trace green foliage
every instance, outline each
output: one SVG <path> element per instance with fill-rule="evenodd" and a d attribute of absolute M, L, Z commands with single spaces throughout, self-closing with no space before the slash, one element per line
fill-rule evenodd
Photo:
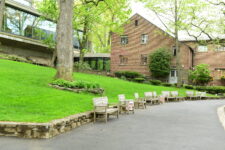
<path fill-rule="evenodd" d="M 150 83 L 153 85 L 161 85 L 163 83 L 159 80 L 150 80 Z"/>
<path fill-rule="evenodd" d="M 62 87 L 70 88 L 81 89 L 93 89 L 100 88 L 100 85 L 98 83 L 94 83 L 83 81 L 74 81 L 72 82 L 60 79 L 58 79 L 51 82 L 52 85 L 56 85 Z"/>
<path fill-rule="evenodd" d="M 103 71 L 104 67 L 103 61 L 104 60 L 100 59 L 98 61 L 98 68 L 96 68 L 100 71 Z"/>
<path fill-rule="evenodd" d="M 115 71 L 115 76 L 119 78 L 121 78 L 123 76 L 128 79 L 141 78 L 145 77 L 141 74 L 137 72 L 129 71 L 117 71 L 116 73 Z"/>
<path fill-rule="evenodd" d="M 194 89 L 194 86 L 190 85 L 184 85 L 184 88 L 189 89 Z"/>
<path fill-rule="evenodd" d="M 110 60 L 107 60 L 105 63 L 105 71 L 110 72 L 110 62 L 111 64 Z"/>
<path fill-rule="evenodd" d="M 168 76 L 170 72 L 170 68 L 171 58 L 172 58 L 171 54 L 168 49 L 164 48 L 160 48 L 158 49 L 149 56 L 150 60 L 150 62 L 149 66 L 152 76 L 156 78 L 164 78 Z"/>
<path fill-rule="evenodd" d="M 97 66 L 96 67 L 97 63 L 96 60 L 91 60 L 91 68 L 94 70 L 96 70 Z"/>
<path fill-rule="evenodd" d="M 35 3 L 35 5 L 39 12 L 40 12 L 46 16 L 47 18 L 51 18 L 51 19 L 56 21 L 57 20 L 59 15 L 59 11 L 57 1 L 53 0 L 44 0 L 40 1 L 36 0 L 34 1 Z"/>
<path fill-rule="evenodd" d="M 89 64 L 85 62 L 81 63 L 79 62 L 75 62 L 74 65 L 74 69 L 78 71 L 91 71 L 92 69 Z"/>
<path fill-rule="evenodd" d="M 218 94 L 225 93 L 225 87 L 223 86 L 196 86 L 195 89 L 199 91 L 204 91 L 211 94 Z"/>
<path fill-rule="evenodd" d="M 221 79 L 222 82 L 225 83 L 225 76 L 222 76 Z"/>
<path fill-rule="evenodd" d="M 194 84 L 199 85 L 204 85 L 208 83 L 212 80 L 212 78 L 210 74 L 209 65 L 205 64 L 199 64 L 201 65 L 197 65 L 194 70 L 191 70 L 189 74 L 189 78 Z"/>
<path fill-rule="evenodd" d="M 94 3 L 87 3 L 81 0 L 74 1 L 74 14 L 73 25 L 75 32 L 75 34 L 78 38 L 80 45 L 84 50 L 86 44 L 83 44 L 88 42 L 86 41 L 91 41 L 95 48 L 95 51 L 100 52 L 109 52 L 111 48 L 111 36 L 112 32 L 121 33 L 122 31 L 122 24 L 128 19 L 131 12 L 129 5 L 129 0 L 117 0 L 119 1 L 111 0 L 105 0 L 99 3 L 98 3 L 97 7 Z M 43 14 L 48 18 L 57 21 L 59 14 L 59 8 L 56 0 L 44 0 L 40 1 L 36 0 L 35 4 L 39 12 Z M 80 34 L 79 30 L 85 30 L 84 34 Z"/>
<path fill-rule="evenodd" d="M 172 85 L 173 84 L 167 83 L 162 83 L 162 86 L 171 87 Z"/>
<path fill-rule="evenodd" d="M 145 78 L 135 78 L 132 80 L 139 83 L 143 83 L 145 80 Z"/>

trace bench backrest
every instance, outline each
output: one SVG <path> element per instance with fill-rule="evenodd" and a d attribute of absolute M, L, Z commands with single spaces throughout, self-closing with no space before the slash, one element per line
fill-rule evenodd
<path fill-rule="evenodd" d="M 177 97 L 179 95 L 178 91 L 171 91 L 171 95 L 174 97 Z"/>
<path fill-rule="evenodd" d="M 99 97 L 97 98 L 93 98 L 94 107 L 95 106 L 107 106 L 108 104 L 108 97 Z"/>
<path fill-rule="evenodd" d="M 125 101 L 126 99 L 124 94 L 120 94 L 119 96 L 118 94 L 119 101 Z"/>
<path fill-rule="evenodd" d="M 134 93 L 134 95 L 135 99 L 139 99 L 139 94 L 138 93 Z"/>
<path fill-rule="evenodd" d="M 170 92 L 168 91 L 162 91 L 162 96 L 165 97 L 169 97 L 170 96 Z"/>
<path fill-rule="evenodd" d="M 144 95 L 146 97 L 153 97 L 153 92 L 145 92 Z"/>
<path fill-rule="evenodd" d="M 157 92 L 154 91 L 153 94 L 154 97 L 157 97 Z"/>
<path fill-rule="evenodd" d="M 186 95 L 189 96 L 194 96 L 194 91 L 186 91 Z"/>

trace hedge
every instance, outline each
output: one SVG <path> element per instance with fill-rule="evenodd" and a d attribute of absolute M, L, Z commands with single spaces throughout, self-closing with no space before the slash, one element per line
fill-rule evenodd
<path fill-rule="evenodd" d="M 141 74 L 137 72 L 127 71 L 118 71 L 114 73 L 115 75 L 115 76 L 119 78 L 124 77 L 128 79 L 140 78 L 144 78 L 145 77 Z"/>

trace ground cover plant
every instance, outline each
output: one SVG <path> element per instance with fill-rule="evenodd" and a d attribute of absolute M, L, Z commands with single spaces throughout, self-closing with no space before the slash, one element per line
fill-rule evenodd
<path fill-rule="evenodd" d="M 32 122 L 46 122 L 74 114 L 83 112 L 88 111 L 93 109 L 92 100 L 93 97 L 97 97 L 94 94 L 82 93 L 77 94 L 72 92 L 55 89 L 48 85 L 52 82 L 56 71 L 52 68 L 45 67 L 24 63 L 0 59 L 0 121 L 9 121 Z M 167 90 L 168 91 L 178 90 L 180 94 L 185 95 L 186 89 L 181 88 L 171 87 L 156 86 L 147 84 L 131 82 L 115 78 L 107 77 L 98 75 L 79 73 L 75 73 L 74 78 L 77 81 L 81 81 L 94 82 L 99 84 L 105 91 L 105 95 L 109 97 L 109 102 L 118 102 L 117 94 L 126 94 L 127 99 L 133 98 L 133 94 L 138 91 L 141 97 L 143 93 L 147 91 L 156 91 L 159 95 L 161 91 Z"/>

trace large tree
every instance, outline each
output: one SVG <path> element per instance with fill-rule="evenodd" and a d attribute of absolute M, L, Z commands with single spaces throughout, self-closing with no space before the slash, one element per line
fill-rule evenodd
<path fill-rule="evenodd" d="M 57 41 L 56 45 L 57 63 L 57 69 L 56 78 L 59 78 L 67 80 L 73 80 L 73 47 L 72 49 L 73 41 L 72 39 L 73 35 L 72 25 L 73 13 L 73 8 L 74 4 L 73 0 L 59 0 L 59 16 L 57 24 Z"/>
<path fill-rule="evenodd" d="M 0 32 L 2 30 L 3 20 L 4 14 L 5 4 L 5 0 L 1 0 L 0 3 Z"/>

